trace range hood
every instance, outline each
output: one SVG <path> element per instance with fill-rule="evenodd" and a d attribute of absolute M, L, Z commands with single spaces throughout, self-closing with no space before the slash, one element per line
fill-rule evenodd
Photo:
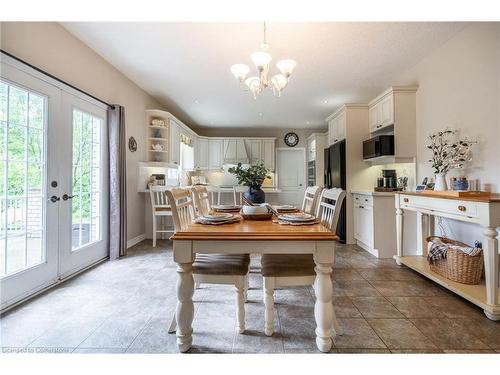
<path fill-rule="evenodd" d="M 244 164 L 248 164 L 249 160 L 244 139 L 224 139 L 223 150 L 223 164 L 236 164 L 240 163 Z"/>

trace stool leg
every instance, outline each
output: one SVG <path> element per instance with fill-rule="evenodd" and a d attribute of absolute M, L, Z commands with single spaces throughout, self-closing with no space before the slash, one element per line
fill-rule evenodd
<path fill-rule="evenodd" d="M 177 326 L 175 312 L 174 312 L 170 325 L 168 329 L 168 333 L 175 333 L 177 328 Z"/>
<path fill-rule="evenodd" d="M 157 228 L 157 220 L 155 215 L 153 215 L 153 229 L 152 227 L 153 233 L 153 247 L 156 247 L 156 238 L 157 232 L 156 234 Z"/>
<path fill-rule="evenodd" d="M 267 336 L 272 336 L 274 331 L 273 325 L 274 325 L 274 282 L 274 278 L 266 277 L 263 278 L 264 290 L 265 316 L 265 324 L 264 331 Z"/>

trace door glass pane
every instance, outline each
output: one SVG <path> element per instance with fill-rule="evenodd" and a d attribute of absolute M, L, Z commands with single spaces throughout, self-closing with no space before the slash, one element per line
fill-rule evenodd
<path fill-rule="evenodd" d="M 73 163 L 72 168 L 73 174 L 72 197 L 72 250 L 101 240 L 101 173 L 102 169 L 101 146 L 101 138 L 103 119 L 78 109 L 73 109 Z"/>
<path fill-rule="evenodd" d="M 45 261 L 44 229 L 45 201 L 45 145 L 47 98 L 4 81 L 0 81 L 0 232 L 0 276 L 5 276 L 39 264 Z"/>

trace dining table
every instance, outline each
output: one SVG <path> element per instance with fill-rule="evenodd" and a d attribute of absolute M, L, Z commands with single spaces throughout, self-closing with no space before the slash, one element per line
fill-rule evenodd
<path fill-rule="evenodd" d="M 177 343 L 180 352 L 185 352 L 189 350 L 194 342 L 192 336 L 193 330 L 192 325 L 194 314 L 193 296 L 194 292 L 194 281 L 192 271 L 192 265 L 197 253 L 252 254 L 313 254 L 315 265 L 316 278 L 314 284 L 315 298 L 314 314 L 316 325 L 315 331 L 317 348 L 322 352 L 329 352 L 332 346 L 332 324 L 333 314 L 331 273 L 338 236 L 320 223 L 309 225 L 282 225 L 271 220 L 260 221 L 244 220 L 235 223 L 220 225 L 206 225 L 192 222 L 184 230 L 176 232 L 171 238 L 173 242 L 174 260 L 177 264 L 178 281 L 177 286 L 177 306 L 176 310 L 177 330 Z"/>

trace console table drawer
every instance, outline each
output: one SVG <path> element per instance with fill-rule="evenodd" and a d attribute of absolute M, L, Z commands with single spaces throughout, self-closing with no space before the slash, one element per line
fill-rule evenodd
<path fill-rule="evenodd" d="M 404 195 L 399 196 L 401 206 L 409 208 L 416 208 L 452 214 L 467 217 L 478 217 L 478 203 L 476 202 L 447 199 L 438 199 L 427 197 L 423 197 Z"/>
<path fill-rule="evenodd" d="M 373 206 L 373 197 L 372 195 L 358 194 L 354 193 L 353 196 L 353 200 L 355 204 Z"/>

